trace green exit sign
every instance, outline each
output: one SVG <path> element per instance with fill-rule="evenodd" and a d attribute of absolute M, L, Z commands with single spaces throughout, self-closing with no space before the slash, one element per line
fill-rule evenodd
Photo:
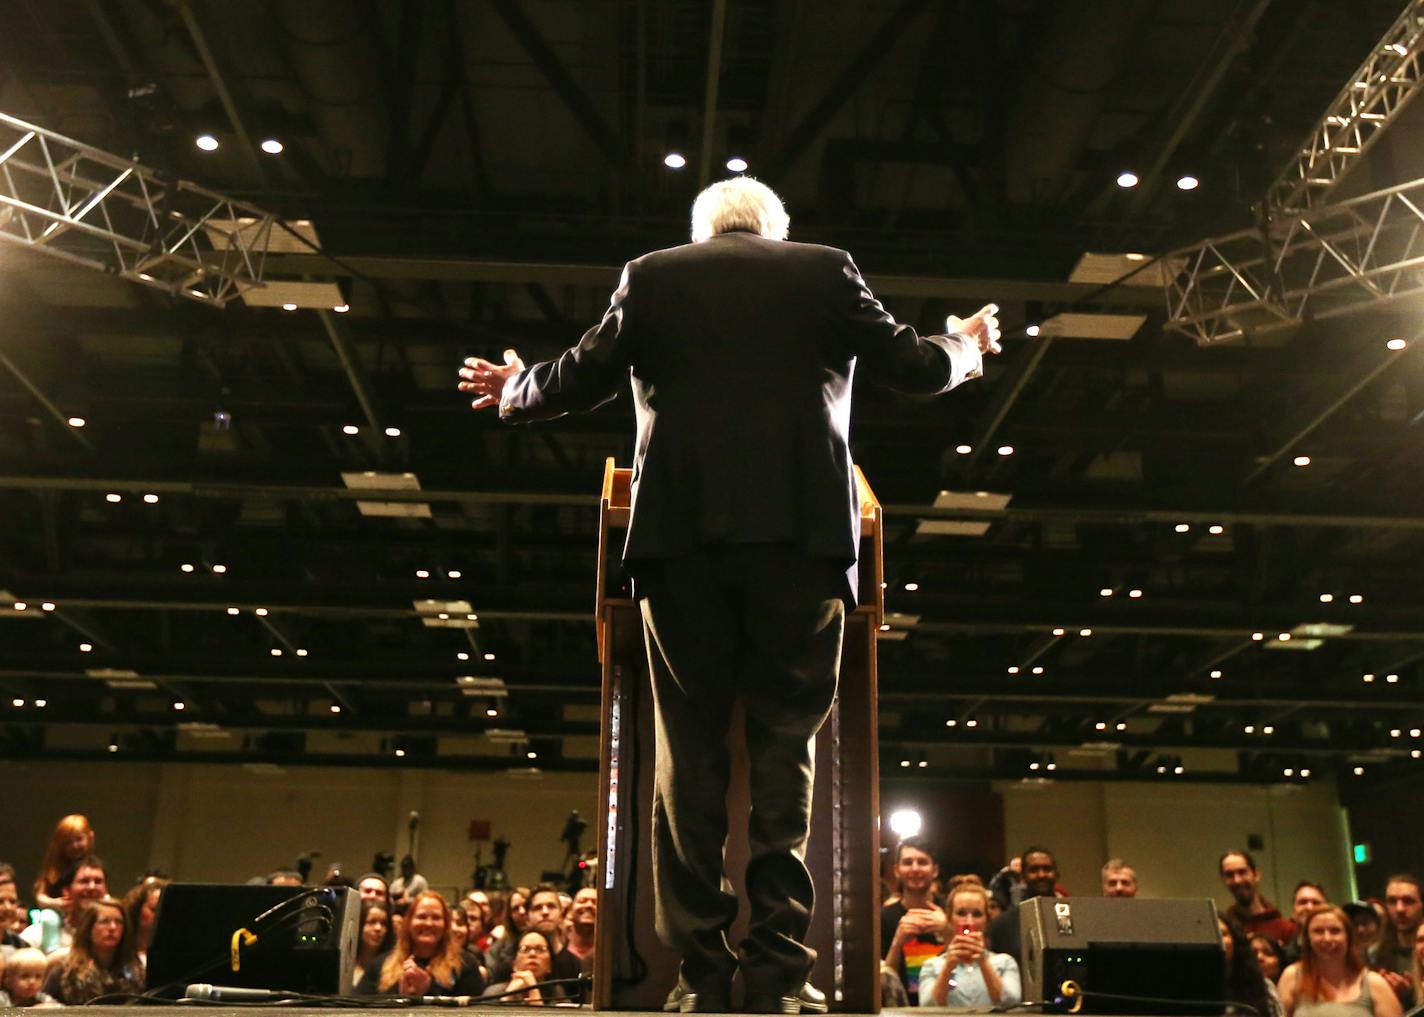
<path fill-rule="evenodd" d="M 1356 865 L 1368 864 L 1372 862 L 1372 852 L 1370 844 L 1367 842 L 1353 844 L 1353 859 Z"/>

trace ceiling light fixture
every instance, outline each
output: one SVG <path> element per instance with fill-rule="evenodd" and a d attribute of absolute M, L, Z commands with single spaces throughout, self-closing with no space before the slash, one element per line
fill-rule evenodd
<path fill-rule="evenodd" d="M 401 436 L 401 429 L 397 427 L 392 426 L 384 428 L 384 432 L 387 437 L 393 438 L 397 438 Z"/>
<path fill-rule="evenodd" d="M 343 425 L 342 429 L 343 433 L 349 436 L 354 436 L 359 434 L 359 427 L 356 425 L 349 424 Z"/>
<path fill-rule="evenodd" d="M 733 173 L 744 173 L 748 168 L 748 162 L 744 159 L 737 156 L 733 156 L 726 161 L 726 166 L 727 170 Z"/>
<path fill-rule="evenodd" d="M 996 450 L 1001 457 L 1011 456 L 1015 450 L 1013 446 L 1009 445 L 1003 445 Z"/>
<path fill-rule="evenodd" d="M 1405 349 L 1407 345 L 1406 339 L 1396 337 L 1387 341 L 1386 345 L 1388 350 L 1395 351 L 1399 351 Z"/>
<path fill-rule="evenodd" d="M 349 303 L 344 303 L 333 306 L 332 310 L 336 313 L 347 313 L 351 310 Z"/>
<path fill-rule="evenodd" d="M 1139 179 L 1137 175 L 1130 171 L 1122 171 L 1115 180 L 1119 187 L 1126 189 L 1134 187 L 1139 183 Z"/>
<path fill-rule="evenodd" d="M 677 152 L 668 152 L 663 159 L 663 163 L 667 168 L 675 170 L 681 170 L 686 166 L 687 160 L 683 155 Z"/>
<path fill-rule="evenodd" d="M 67 422 L 69 426 L 76 428 L 83 428 L 87 422 L 85 418 L 77 416 L 73 416 L 68 418 Z"/>
<path fill-rule="evenodd" d="M 196 137 L 195 144 L 201 151 L 211 152 L 219 149 L 219 142 L 217 138 L 210 134 L 203 134 Z"/>
<path fill-rule="evenodd" d="M 1178 189 L 1184 191 L 1189 191 L 1197 189 L 1200 184 L 1200 180 L 1195 176 L 1188 174 L 1184 174 L 1175 182 Z"/>
<path fill-rule="evenodd" d="M 263 140 L 260 144 L 262 151 L 271 155 L 280 155 L 284 150 L 284 146 L 282 142 L 275 138 L 269 138 Z"/>
<path fill-rule="evenodd" d="M 105 495 L 105 499 L 108 503 L 115 504 L 122 502 L 122 495 L 115 493 L 109 493 Z"/>

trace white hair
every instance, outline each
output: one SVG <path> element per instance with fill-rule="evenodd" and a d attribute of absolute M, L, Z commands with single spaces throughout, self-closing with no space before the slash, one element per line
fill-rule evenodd
<path fill-rule="evenodd" d="M 768 239 L 785 240 L 788 234 L 789 218 L 779 197 L 768 186 L 748 176 L 739 176 L 711 184 L 696 197 L 692 210 L 692 241 L 702 242 L 713 236 L 735 230 L 748 230 Z"/>

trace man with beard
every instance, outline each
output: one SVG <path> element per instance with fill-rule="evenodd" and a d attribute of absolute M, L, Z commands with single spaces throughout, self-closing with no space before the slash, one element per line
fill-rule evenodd
<path fill-rule="evenodd" d="M 1413 875 L 1401 873 L 1390 877 L 1386 884 L 1385 901 L 1388 917 L 1379 941 L 1371 952 L 1370 961 L 1372 968 L 1382 975 L 1393 990 L 1404 1000 L 1412 989 L 1411 975 L 1412 951 L 1420 925 L 1424 922 L 1424 907 L 1419 880 Z"/>
<path fill-rule="evenodd" d="M 932 888 L 939 871 L 928 841 L 920 837 L 908 837 L 900 842 L 896 851 L 895 874 L 900 887 L 900 899 L 882 908 L 881 925 L 881 949 L 885 964 L 899 974 L 911 1005 L 918 1001 L 918 975 L 923 962 L 943 951 L 943 941 L 948 938 L 948 922 L 945 912 L 933 898 Z"/>
<path fill-rule="evenodd" d="M 1224 884 L 1235 900 L 1227 914 L 1243 926 L 1248 935 L 1266 935 L 1285 947 L 1293 940 L 1297 930 L 1296 923 L 1282 916 L 1277 908 L 1260 894 L 1261 875 L 1253 857 L 1247 851 L 1233 850 L 1224 854 L 1219 861 L 1219 872 Z"/>
<path fill-rule="evenodd" d="M 1039 897 L 1055 897 L 1058 872 L 1055 858 L 1051 852 L 1044 848 L 1035 846 L 1025 850 L 1021 856 L 1024 891 L 1023 900 Z M 1016 963 L 1020 963 L 1020 917 L 1019 906 L 1007 910 L 994 920 L 989 930 L 990 949 L 997 953 L 1006 953 L 1013 957 Z"/>
<path fill-rule="evenodd" d="M 595 947 L 595 934 L 598 898 L 597 890 L 592 887 L 583 887 L 573 896 L 569 919 L 566 949 L 579 959 L 585 973 L 591 973 L 593 956 Z"/>

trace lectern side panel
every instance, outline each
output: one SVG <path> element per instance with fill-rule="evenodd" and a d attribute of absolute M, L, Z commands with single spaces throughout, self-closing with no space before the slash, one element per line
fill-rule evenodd
<path fill-rule="evenodd" d="M 817 889 L 817 908 L 809 943 L 819 952 L 813 982 L 827 993 L 834 1011 L 874 1014 L 880 1010 L 879 953 L 878 841 L 875 824 L 878 813 L 878 757 L 874 617 L 858 613 L 848 617 L 843 649 L 839 693 L 834 713 L 818 737 L 812 844 L 808 860 Z"/>

